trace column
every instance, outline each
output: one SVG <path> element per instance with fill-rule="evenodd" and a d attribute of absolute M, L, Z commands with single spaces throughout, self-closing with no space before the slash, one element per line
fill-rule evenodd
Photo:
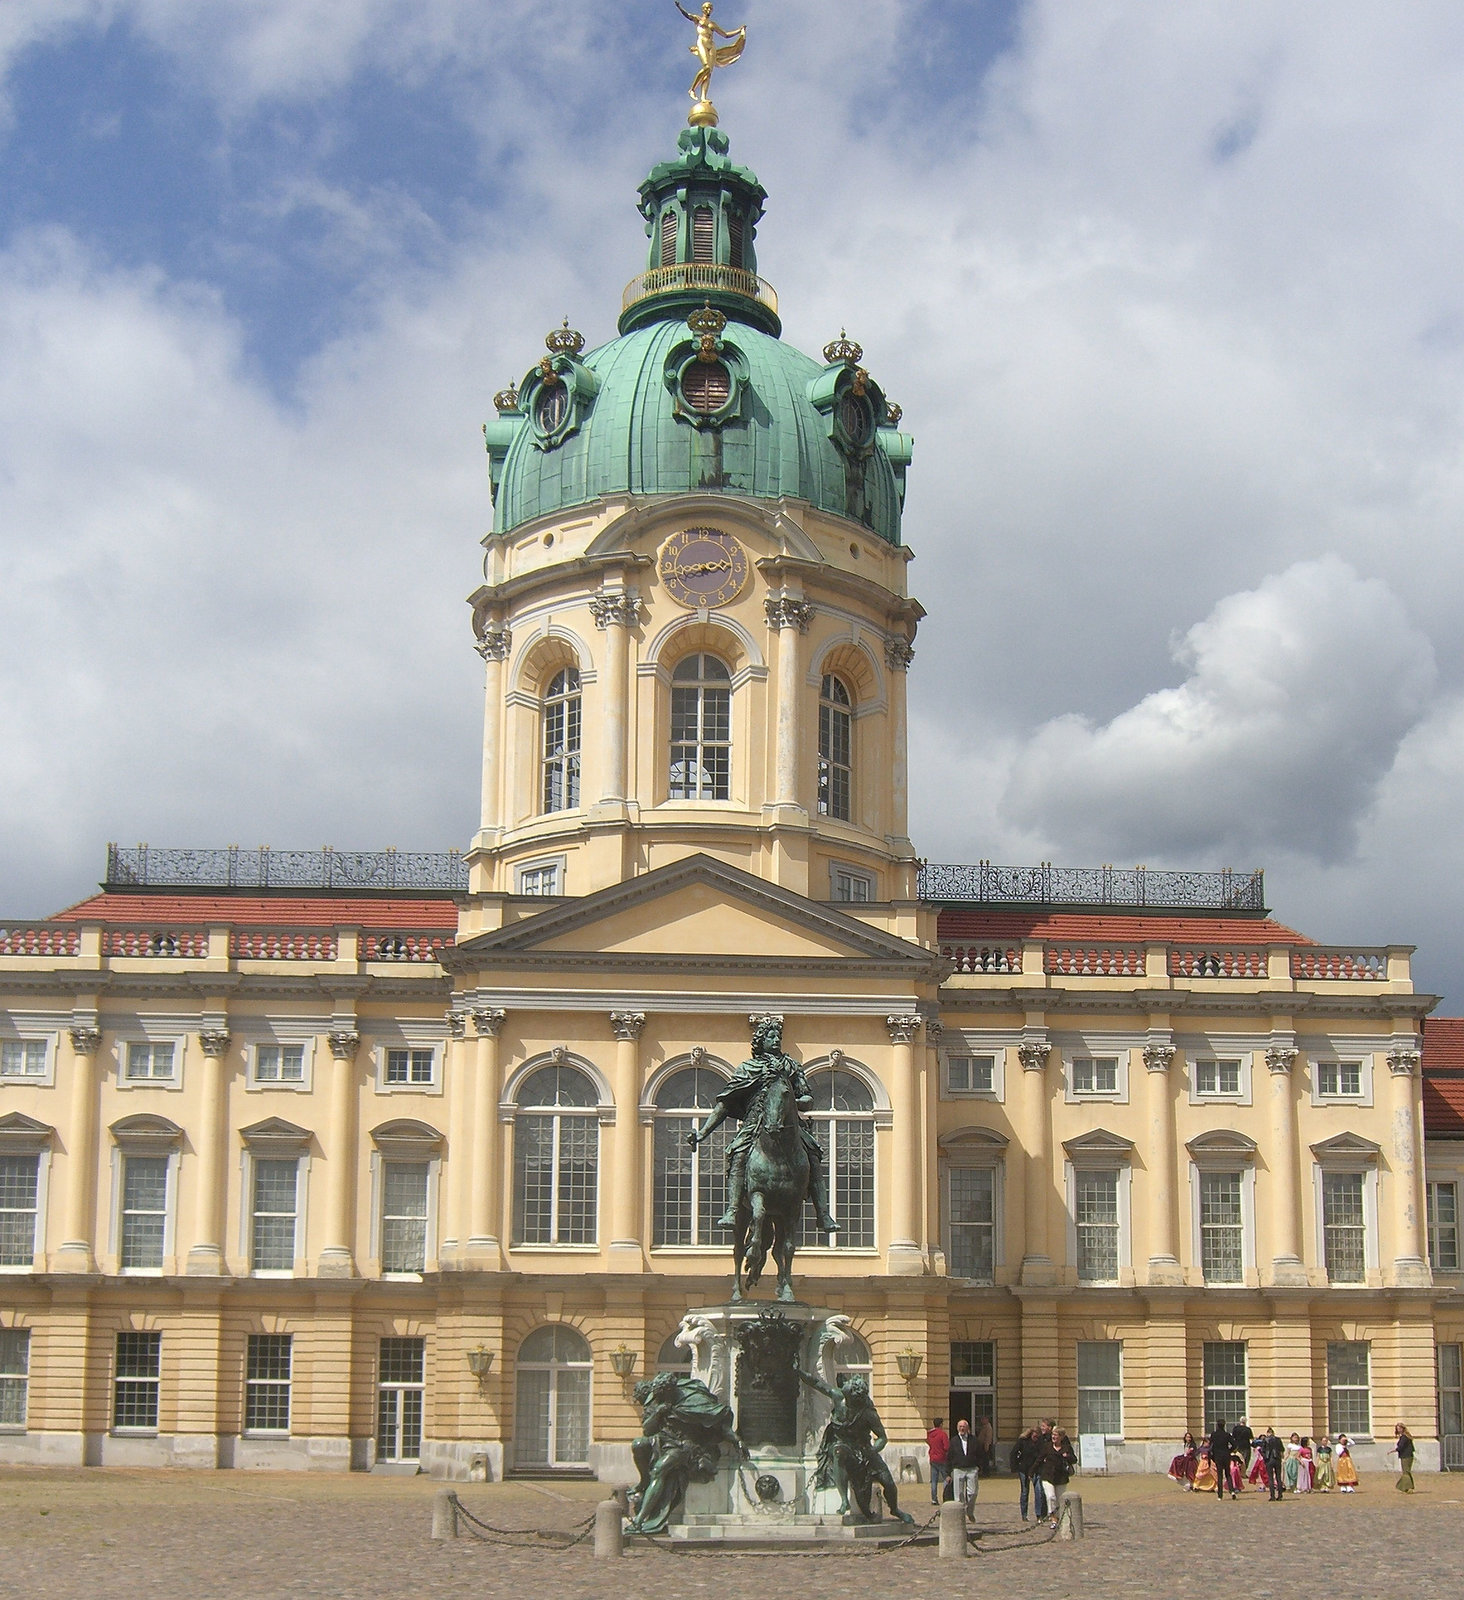
<path fill-rule="evenodd" d="M 1152 1034 L 1142 1050 L 1147 1082 L 1148 1138 L 1146 1156 L 1147 1165 L 1149 1246 L 1148 1283 L 1182 1285 L 1183 1275 L 1178 1258 L 1178 1230 L 1176 1204 L 1177 1161 L 1172 1089 L 1169 1073 L 1175 1050 L 1167 1031 Z"/>
<path fill-rule="evenodd" d="M 640 1080 L 639 1040 L 647 1018 L 643 1012 L 611 1011 L 609 1020 L 616 1039 L 615 1073 L 613 1085 L 615 1116 L 611 1146 L 613 1156 L 610 1219 L 610 1263 L 612 1270 L 641 1272 L 645 1263 L 640 1235 L 643 1212 L 642 1157 L 643 1136 L 639 1116 Z"/>
<path fill-rule="evenodd" d="M 602 759 L 600 804 L 623 805 L 628 798 L 627 769 L 627 744 L 630 629 L 640 621 L 641 601 L 632 591 L 612 591 L 593 596 L 589 603 L 597 627 L 606 633 L 604 692 L 601 702 Z"/>
<path fill-rule="evenodd" d="M 1023 1072 L 1023 1106 L 1027 1145 L 1025 1169 L 1025 1219 L 1026 1245 L 1021 1268 L 1021 1282 L 1025 1285 L 1052 1284 L 1055 1274 L 1050 1250 L 1048 1204 L 1052 1180 L 1052 1140 L 1046 1069 L 1051 1045 L 1044 1036 L 1025 1038 L 1017 1048 Z"/>
<path fill-rule="evenodd" d="M 480 826 L 484 831 L 495 830 L 503 825 L 502 818 L 500 759 L 501 735 L 504 705 L 503 684 L 503 664 L 511 651 L 512 635 L 508 629 L 494 625 L 487 628 L 475 646 L 485 663 L 485 690 L 482 761 L 482 780 Z"/>
<path fill-rule="evenodd" d="M 1271 1088 L 1270 1147 L 1267 1153 L 1268 1175 L 1272 1193 L 1263 1207 L 1273 1230 L 1273 1258 L 1272 1281 L 1278 1285 L 1306 1285 L 1306 1276 L 1301 1249 L 1301 1221 L 1298 1168 L 1297 1121 L 1292 1073 L 1298 1051 L 1291 1043 L 1276 1043 L 1265 1051 Z"/>
<path fill-rule="evenodd" d="M 100 1029 L 82 1026 L 69 1030 L 73 1056 L 63 1236 L 54 1264 L 57 1271 L 92 1272 L 96 1270 L 94 1245 L 95 1209 L 95 1183 L 99 1158 L 98 1137 L 99 1118 L 97 1061 L 102 1039 Z"/>
<path fill-rule="evenodd" d="M 1419 1123 L 1417 1106 L 1420 1051 L 1410 1046 L 1392 1049 L 1386 1054 L 1389 1078 L 1389 1130 L 1388 1157 L 1393 1176 L 1391 1206 L 1394 1246 L 1394 1281 L 1400 1285 L 1425 1286 L 1431 1281 L 1426 1256 L 1426 1223 L 1421 1188 Z"/>
<path fill-rule="evenodd" d="M 203 1056 L 202 1089 L 197 1142 L 195 1217 L 193 1235 L 186 1261 L 187 1275 L 216 1275 L 224 1272 L 224 1152 L 226 1136 L 224 1125 L 226 1059 L 231 1040 L 226 1028 L 203 1029 L 198 1035 Z"/>
<path fill-rule="evenodd" d="M 919 1275 L 924 1269 L 922 1244 L 924 1200 L 921 1183 L 923 1119 L 919 1084 L 916 1041 L 923 1019 L 918 1015 L 900 1015 L 886 1017 L 894 1058 L 890 1084 L 892 1108 L 891 1231 L 887 1269 L 894 1275 Z"/>
<path fill-rule="evenodd" d="M 885 648 L 886 663 L 889 670 L 889 694 L 891 729 L 892 812 L 888 829 L 889 838 L 904 841 L 908 835 L 908 773 L 907 674 L 914 655 L 913 646 L 905 636 L 887 636 Z"/>
<path fill-rule="evenodd" d="M 326 1173 L 325 1235 L 318 1266 L 321 1277 L 354 1277 L 352 1206 L 356 1160 L 354 1129 L 357 1091 L 355 1061 L 361 1040 L 358 1032 L 338 1028 L 327 1035 L 332 1062 Z"/>
<path fill-rule="evenodd" d="M 925 1015 L 926 1058 L 922 1086 L 922 1110 L 923 1125 L 922 1148 L 922 1186 L 925 1199 L 924 1234 L 929 1243 L 932 1269 L 943 1273 L 947 1271 L 941 1215 L 939 1130 L 938 1125 L 939 1086 L 941 1081 L 940 1042 L 944 1032 L 944 1024 L 937 1016 Z"/>
<path fill-rule="evenodd" d="M 473 1109 L 468 1251 L 474 1266 L 493 1271 L 502 1266 L 499 1213 L 502 1182 L 500 1167 L 499 1101 L 501 1093 L 501 1076 L 499 1036 L 507 1016 L 503 1009 L 479 1008 L 471 1013 L 476 1035 L 476 1084 L 473 1100 Z"/>
<path fill-rule="evenodd" d="M 470 1130 L 473 1113 L 473 1075 L 465 1069 L 466 1016 L 455 1008 L 444 1013 L 449 1035 L 445 1041 L 442 1077 L 446 1124 L 446 1168 L 445 1199 L 437 1253 L 440 1261 L 457 1257 L 463 1248 L 467 1224 L 470 1183 Z"/>
<path fill-rule="evenodd" d="M 780 807 L 799 807 L 799 722 L 800 636 L 806 633 L 814 613 L 813 606 L 785 590 L 778 595 L 764 600 L 768 626 L 777 633 L 776 672 L 776 735 L 774 781 L 770 803 Z"/>

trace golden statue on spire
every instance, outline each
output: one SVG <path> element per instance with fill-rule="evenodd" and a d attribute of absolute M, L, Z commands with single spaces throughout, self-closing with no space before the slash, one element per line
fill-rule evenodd
<path fill-rule="evenodd" d="M 713 21 L 713 0 L 704 0 L 699 16 L 687 11 L 678 0 L 674 0 L 678 11 L 696 26 L 696 42 L 688 48 L 701 64 L 689 92 L 694 103 L 688 117 L 690 126 L 715 127 L 718 121 L 717 112 L 709 97 L 708 92 L 713 70 L 735 63 L 742 54 L 746 41 L 746 25 L 729 32 Z M 730 42 L 725 45 L 717 45 L 717 36 Z"/>

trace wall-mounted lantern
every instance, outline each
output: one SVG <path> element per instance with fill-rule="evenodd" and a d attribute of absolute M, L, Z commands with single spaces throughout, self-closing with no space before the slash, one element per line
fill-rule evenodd
<path fill-rule="evenodd" d="M 899 1372 L 907 1385 L 912 1383 L 918 1376 L 923 1360 L 922 1354 L 907 1348 L 896 1355 L 896 1361 Z"/>
<path fill-rule="evenodd" d="M 466 1359 L 469 1370 L 477 1381 L 480 1392 L 486 1392 L 486 1386 L 496 1354 L 480 1343 L 476 1348 L 466 1352 Z"/>

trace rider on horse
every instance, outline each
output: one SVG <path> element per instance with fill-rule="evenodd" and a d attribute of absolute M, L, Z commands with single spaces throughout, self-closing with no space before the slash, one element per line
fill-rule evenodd
<path fill-rule="evenodd" d="M 744 1062 L 716 1096 L 716 1108 L 701 1128 L 687 1133 L 686 1142 L 695 1149 L 730 1115 L 741 1123 L 726 1152 L 728 1195 L 726 1211 L 716 1225 L 735 1228 L 738 1209 L 745 1197 L 747 1155 L 757 1137 L 757 1125 L 753 1110 L 762 1091 L 775 1076 L 784 1075 L 790 1083 L 800 1112 L 812 1105 L 812 1096 L 800 1063 L 782 1053 L 782 1021 L 776 1016 L 761 1017 L 753 1030 L 752 1058 Z M 808 1196 L 815 1203 L 820 1233 L 836 1232 L 840 1227 L 830 1213 L 824 1152 L 800 1117 L 799 1131 L 809 1164 Z"/>

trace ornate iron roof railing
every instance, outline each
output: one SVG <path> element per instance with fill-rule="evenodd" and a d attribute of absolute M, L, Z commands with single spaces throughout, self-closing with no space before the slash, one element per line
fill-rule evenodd
<path fill-rule="evenodd" d="M 776 316 L 778 309 L 778 297 L 771 284 L 751 272 L 725 264 L 688 262 L 648 269 L 631 280 L 623 290 L 622 311 L 626 310 L 643 300 L 659 294 L 688 291 L 716 291 L 731 292 L 753 300 Z"/>
<path fill-rule="evenodd" d="M 1005 867 L 982 861 L 974 865 L 921 863 L 918 875 L 918 897 L 929 902 L 995 905 L 1086 906 L 1182 910 L 1213 910 L 1256 913 L 1265 911 L 1263 871 L 1233 872 L 1229 869 L 1209 872 L 1113 868 L 1065 868 L 1046 863 L 1031 867 Z"/>
<path fill-rule="evenodd" d="M 158 888 L 285 890 L 352 892 L 395 891 L 463 892 L 468 889 L 468 870 L 460 851 L 420 852 L 391 849 L 372 851 L 244 849 L 235 846 L 213 849 L 154 849 L 144 844 L 133 848 L 109 844 L 104 888 L 111 890 Z"/>

